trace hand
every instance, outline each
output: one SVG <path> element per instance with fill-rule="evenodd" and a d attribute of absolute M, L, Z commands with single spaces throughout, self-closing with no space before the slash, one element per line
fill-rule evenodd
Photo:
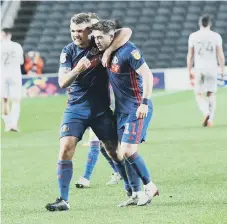
<path fill-rule="evenodd" d="M 91 63 L 89 59 L 85 56 L 81 58 L 78 62 L 75 68 L 74 68 L 76 72 L 80 74 L 81 73 L 88 69 L 91 65 Z"/>
<path fill-rule="evenodd" d="M 148 105 L 145 104 L 141 104 L 138 108 L 136 112 L 136 116 L 138 119 L 142 119 L 146 117 L 148 113 Z"/>
<path fill-rule="evenodd" d="M 190 80 L 193 80 L 195 78 L 195 74 L 191 71 L 190 70 L 189 75 Z"/>
<path fill-rule="evenodd" d="M 106 49 L 102 57 L 102 63 L 103 67 L 108 67 L 110 63 L 110 59 L 111 55 L 112 52 L 107 49 L 107 51 Z"/>

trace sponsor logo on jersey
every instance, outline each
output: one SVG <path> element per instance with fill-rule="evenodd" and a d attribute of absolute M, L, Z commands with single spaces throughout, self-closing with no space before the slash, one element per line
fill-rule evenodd
<path fill-rule="evenodd" d="M 120 73 L 120 65 L 115 64 L 111 64 L 110 71 L 114 73 Z"/>
<path fill-rule="evenodd" d="M 66 61 L 66 55 L 68 54 L 64 53 L 61 53 L 60 57 L 60 61 L 61 63 L 65 63 Z"/>
<path fill-rule="evenodd" d="M 131 53 L 133 57 L 137 60 L 139 60 L 141 57 L 140 52 L 137 50 L 133 50 Z"/>
<path fill-rule="evenodd" d="M 112 61 L 113 64 L 117 64 L 118 63 L 118 59 L 115 55 Z"/>

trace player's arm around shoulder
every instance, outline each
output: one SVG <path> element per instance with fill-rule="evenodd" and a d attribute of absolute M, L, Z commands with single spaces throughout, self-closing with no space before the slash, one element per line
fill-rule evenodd
<path fill-rule="evenodd" d="M 129 28 L 120 28 L 122 29 L 117 29 L 114 34 L 114 39 L 110 46 L 106 49 L 103 55 L 102 60 L 102 64 L 104 67 L 108 67 L 110 61 L 110 57 L 112 53 L 113 52 L 124 45 L 128 42 L 132 34 L 132 30 Z"/>
<path fill-rule="evenodd" d="M 58 75 L 59 76 L 58 81 L 60 87 L 62 88 L 66 88 L 70 86 L 82 72 L 89 68 L 91 64 L 89 60 L 85 57 L 83 57 L 78 61 L 77 65 L 73 68 L 72 69 L 73 65 L 71 53 L 66 49 L 68 48 L 64 48 L 61 54 L 60 59 L 60 65 Z"/>

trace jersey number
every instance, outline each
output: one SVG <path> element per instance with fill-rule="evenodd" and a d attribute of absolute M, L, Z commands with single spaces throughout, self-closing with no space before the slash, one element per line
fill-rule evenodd
<path fill-rule="evenodd" d="M 207 44 L 200 42 L 197 43 L 200 45 L 198 53 L 199 55 L 203 55 L 204 54 L 204 50 L 205 51 L 212 53 L 213 53 L 214 50 L 211 42 L 208 42 Z"/>
<path fill-rule="evenodd" d="M 8 52 L 6 53 L 7 52 L 3 53 L 3 57 L 4 65 L 6 66 L 10 64 L 10 60 L 14 58 L 15 58 L 15 52 L 13 51 L 9 53 Z"/>
<path fill-rule="evenodd" d="M 129 123 L 126 123 L 125 127 L 124 134 L 127 134 L 136 135 L 136 123 L 131 123 L 131 132 L 129 129 Z"/>

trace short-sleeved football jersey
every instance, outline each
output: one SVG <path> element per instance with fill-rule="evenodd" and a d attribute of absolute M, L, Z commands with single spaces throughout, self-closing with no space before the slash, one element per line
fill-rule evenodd
<path fill-rule="evenodd" d="M 110 67 L 108 69 L 109 80 L 114 92 L 115 98 L 115 111 L 119 113 L 123 113 L 128 114 L 132 113 L 137 110 L 138 106 L 142 103 L 143 88 L 142 83 L 142 78 L 136 71 L 145 61 L 137 47 L 131 42 L 127 42 L 126 44 L 121 47 L 113 53 Z M 152 107 L 151 101 L 149 99 L 149 107 Z"/>
<path fill-rule="evenodd" d="M 218 67 L 217 54 L 216 47 L 218 46 L 222 46 L 222 40 L 221 36 L 217 33 L 213 31 L 204 29 L 205 30 L 202 29 L 198 31 L 193 33 L 189 36 L 188 44 L 189 48 L 194 47 L 194 67 L 198 69 L 205 69 L 209 68 L 214 69 Z"/>
<path fill-rule="evenodd" d="M 13 77 L 13 79 L 21 79 L 21 63 L 22 65 L 24 61 L 23 56 L 23 50 L 20 44 L 16 42 L 10 41 L 1 41 L 1 73 L 3 77 Z"/>
<path fill-rule="evenodd" d="M 68 109 L 72 113 L 78 114 L 78 118 L 83 118 L 85 119 L 91 116 L 95 116 L 100 115 L 106 111 L 109 108 L 110 102 L 108 86 L 108 76 L 105 68 L 101 64 L 101 55 L 98 49 L 95 44 L 93 37 L 90 44 L 87 48 L 80 48 L 73 42 L 63 48 L 60 58 L 60 67 L 66 67 L 72 70 L 77 64 L 80 59 L 85 56 L 89 58 L 91 62 L 91 66 L 85 71 L 78 76 L 78 77 L 71 85 L 68 89 L 68 95 L 69 95 L 67 111 Z"/>

